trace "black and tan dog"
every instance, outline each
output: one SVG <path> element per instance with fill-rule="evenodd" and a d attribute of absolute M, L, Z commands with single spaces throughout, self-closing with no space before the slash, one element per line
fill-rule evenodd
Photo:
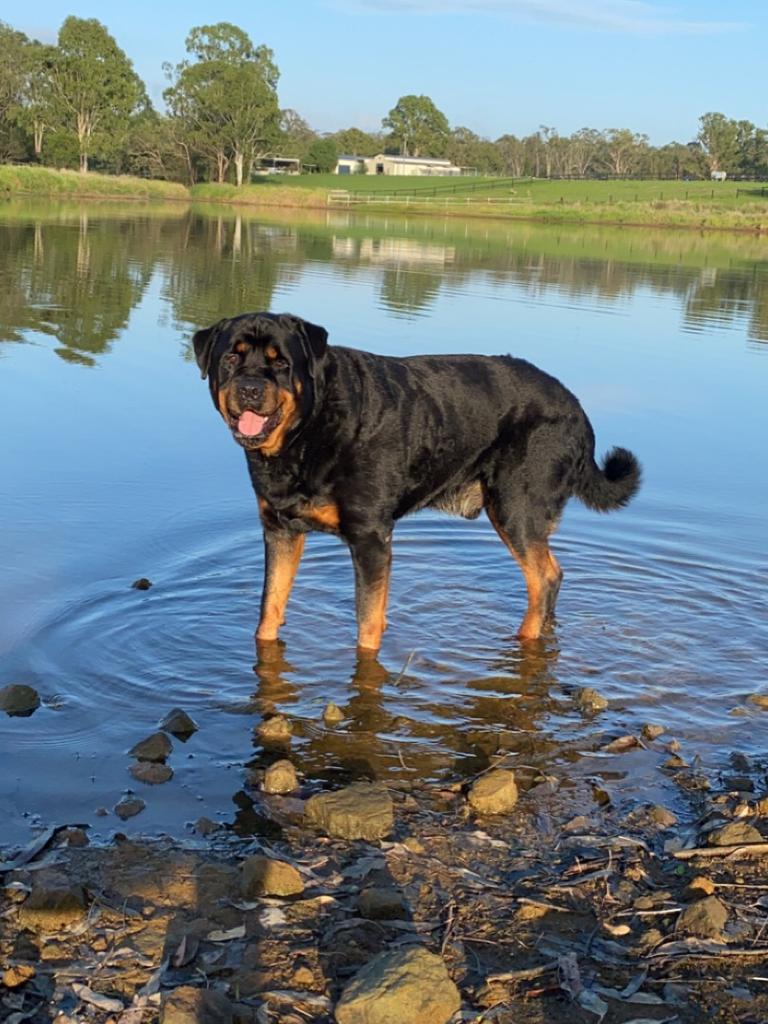
<path fill-rule="evenodd" d="M 640 485 L 640 467 L 632 453 L 617 447 L 608 454 L 601 469 L 594 461 L 594 432 L 577 399 L 561 383 L 524 360 L 503 356 L 456 355 L 392 358 L 327 344 L 327 330 L 292 315 L 258 312 L 223 320 L 194 334 L 194 350 L 203 376 L 208 376 L 213 401 L 237 443 L 243 446 L 262 517 L 265 549 L 265 575 L 257 640 L 276 640 L 308 531 L 319 530 L 336 534 L 349 545 L 354 565 L 359 648 L 377 651 L 384 631 L 394 522 L 426 506 L 474 519 L 484 508 L 497 533 L 520 565 L 528 588 L 528 607 L 517 636 L 522 640 L 537 639 L 555 604 L 563 573 L 547 544 L 566 502 L 573 494 L 594 510 L 605 511 L 626 505 Z"/>

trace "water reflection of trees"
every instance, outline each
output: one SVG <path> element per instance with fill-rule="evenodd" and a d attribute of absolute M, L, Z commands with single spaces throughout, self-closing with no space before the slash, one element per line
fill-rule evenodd
<path fill-rule="evenodd" d="M 759 240 L 736 236 L 705 237 L 673 232 L 620 232 L 594 228 L 554 230 L 531 225 L 504 226 L 426 221 L 378 225 L 316 216 L 305 223 L 275 218 L 267 223 L 260 212 L 177 210 L 171 215 L 107 213 L 86 207 L 19 221 L 6 216 L 0 228 L 4 252 L 0 297 L 0 341 L 23 341 L 36 332 L 56 338 L 60 357 L 89 364 L 119 337 L 157 269 L 163 294 L 181 331 L 188 334 L 197 326 L 243 310 L 272 308 L 275 291 L 299 280 L 308 263 L 330 263 L 338 277 L 377 279 L 381 306 L 399 316 L 424 315 L 445 291 L 455 292 L 482 285 L 494 292 L 513 287 L 536 300 L 551 295 L 577 303 L 592 300 L 609 306 L 644 290 L 676 298 L 687 330 L 743 325 L 753 340 L 768 341 L 768 265 L 759 251 Z"/>

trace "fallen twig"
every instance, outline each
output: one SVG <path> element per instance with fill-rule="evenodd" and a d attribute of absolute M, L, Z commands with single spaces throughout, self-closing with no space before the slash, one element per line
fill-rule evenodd
<path fill-rule="evenodd" d="M 682 860 L 687 860 L 697 857 L 707 858 L 735 856 L 737 854 L 742 854 L 746 856 L 768 854 L 768 842 L 754 843 L 722 846 L 699 847 L 680 850 L 673 853 L 673 857 Z"/>

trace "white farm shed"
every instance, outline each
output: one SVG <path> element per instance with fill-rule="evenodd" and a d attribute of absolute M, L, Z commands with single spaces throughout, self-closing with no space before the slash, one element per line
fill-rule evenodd
<path fill-rule="evenodd" d="M 397 156 L 381 154 L 365 160 L 368 173 L 402 176 L 452 176 L 461 174 L 461 168 L 452 164 L 450 160 L 445 159 Z"/>

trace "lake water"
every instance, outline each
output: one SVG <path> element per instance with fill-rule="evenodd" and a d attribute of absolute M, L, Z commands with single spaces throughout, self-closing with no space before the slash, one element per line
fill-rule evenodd
<path fill-rule="evenodd" d="M 38 825 L 88 821 L 103 836 L 114 830 L 180 833 L 200 814 L 229 822 L 249 804 L 242 790 L 250 768 L 264 761 L 253 731 L 265 711 L 280 710 L 294 723 L 293 759 L 308 779 L 365 776 L 454 780 L 480 770 L 499 749 L 515 764 L 563 773 L 607 771 L 606 762 L 589 754 L 609 738 L 658 721 L 711 771 L 726 765 L 730 751 L 766 752 L 768 717 L 746 699 L 768 689 L 768 264 L 765 241 L 745 236 L 427 220 L 388 220 L 334 213 L 297 217 L 194 208 L 4 203 L 0 209 L 0 602 L 0 686 L 18 681 L 38 687 L 44 703 L 30 718 L 0 717 L 0 844 L 22 842 Z M 255 666 L 252 636 L 258 609 L 262 559 L 259 522 L 242 455 L 215 414 L 190 352 L 191 333 L 221 316 L 256 309 L 294 312 L 328 328 L 331 341 L 392 355 L 447 352 L 514 353 L 558 376 L 581 400 L 596 430 L 599 453 L 616 444 L 632 449 L 644 464 L 644 486 L 630 508 L 603 517 L 571 502 L 553 544 L 566 573 L 555 630 L 526 651 L 513 638 L 526 601 L 522 577 L 485 518 L 469 523 L 425 512 L 397 527 L 389 627 L 378 662 L 356 665 L 351 563 L 345 547 L 331 536 L 311 536 L 293 593 L 281 653 Z M 201 730 L 172 752 L 173 781 L 150 789 L 130 780 L 128 750 L 177 705 L 191 713 Z M 664 786 L 660 749 L 615 757 L 609 771 L 627 800 Z M 94 811 L 113 807 L 130 783 L 148 803 L 145 811 L 125 825 Z M 588 684 L 611 702 L 598 719 L 584 719 L 573 696 Z M 346 722 L 331 730 L 321 720 L 328 700 L 344 710 Z M 141 575 L 155 584 L 143 593 L 130 586 Z"/>

